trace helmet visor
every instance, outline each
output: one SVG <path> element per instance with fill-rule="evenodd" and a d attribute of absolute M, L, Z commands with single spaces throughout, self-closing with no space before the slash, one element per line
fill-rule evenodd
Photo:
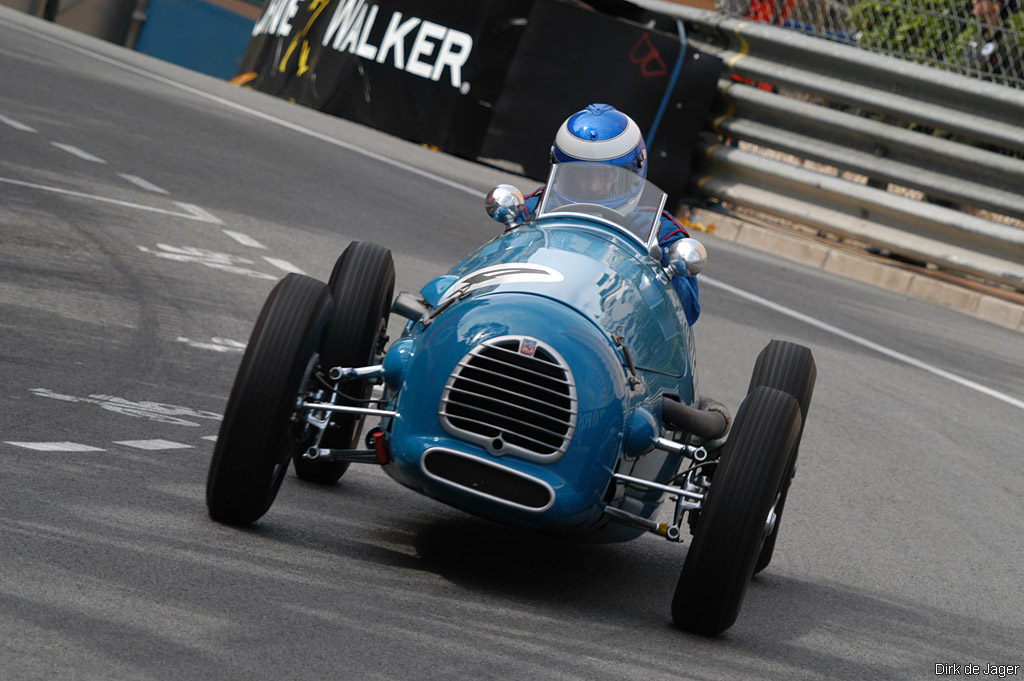
<path fill-rule="evenodd" d="M 644 179 L 631 170 L 620 166 L 598 163 L 574 163 L 572 173 L 563 173 L 555 189 L 565 203 L 576 203 L 585 202 L 617 207 L 627 203 L 643 189 Z"/>

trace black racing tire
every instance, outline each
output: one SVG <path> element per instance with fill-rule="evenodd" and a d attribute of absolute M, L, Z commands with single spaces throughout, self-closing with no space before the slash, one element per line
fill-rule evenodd
<path fill-rule="evenodd" d="M 816 367 L 811 350 L 804 346 L 786 341 L 772 340 L 763 349 L 757 358 L 748 389 L 748 393 L 758 386 L 771 387 L 793 395 L 800 405 L 802 417 L 806 419 L 816 380 Z"/>
<path fill-rule="evenodd" d="M 305 389 L 312 368 L 317 361 L 332 318 L 331 297 L 325 284 L 304 275 L 289 274 L 274 287 L 261 310 L 240 365 L 225 411 L 208 474 L 206 496 L 209 514 L 214 520 L 231 525 L 249 525 L 267 512 L 276 497 L 294 452 L 303 448 L 304 426 L 295 420 L 297 398 Z"/>
<path fill-rule="evenodd" d="M 673 623 L 679 628 L 702 635 L 717 636 L 733 625 L 737 617 L 764 540 L 769 511 L 774 503 L 801 425 L 799 404 L 791 395 L 771 388 L 757 387 L 745 399 L 740 407 L 718 464 L 678 581 L 672 604 Z"/>
<path fill-rule="evenodd" d="M 327 369 L 338 366 L 359 367 L 374 364 L 383 348 L 395 283 L 395 270 L 391 251 L 381 246 L 366 242 L 352 242 L 337 259 L 328 283 L 334 303 L 334 319 L 323 353 L 323 366 Z M 320 446 L 331 449 L 356 449 L 364 417 L 353 414 L 335 413 L 330 427 L 324 432 Z M 295 472 L 300 479 L 318 484 L 329 485 L 336 483 L 349 467 L 349 462 L 326 462 L 310 461 L 297 456 L 294 461 Z M 342 394 L 352 401 L 342 399 L 341 404 L 360 406 L 369 398 L 374 384 L 371 379 L 342 382 Z"/>
<path fill-rule="evenodd" d="M 802 424 L 805 423 L 816 380 L 816 366 L 810 348 L 786 341 L 773 340 L 760 352 L 753 371 L 748 392 L 758 386 L 764 386 L 781 390 L 795 397 L 801 408 Z M 766 539 L 755 568 L 755 574 L 764 570 L 772 560 L 790 484 L 795 474 L 803 425 L 783 480 L 776 507 L 776 519 L 773 529 Z"/>

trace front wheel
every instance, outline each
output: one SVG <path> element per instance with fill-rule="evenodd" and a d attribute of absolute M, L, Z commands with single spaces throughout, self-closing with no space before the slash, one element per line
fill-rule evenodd
<path fill-rule="evenodd" d="M 275 499 L 294 451 L 301 448 L 305 427 L 297 418 L 296 400 L 303 394 L 330 325 L 332 310 L 330 293 L 323 283 L 299 274 L 289 274 L 274 287 L 261 311 L 242 359 L 225 411 L 207 478 L 206 498 L 210 517 L 220 522 L 236 525 L 250 524 L 265 514 Z"/>
<path fill-rule="evenodd" d="M 672 602 L 673 621 L 677 627 L 696 633 L 712 636 L 722 633 L 735 622 L 769 526 L 769 514 L 774 503 L 801 425 L 800 409 L 796 400 L 787 393 L 762 386 L 754 389 L 741 404 L 729 437 L 725 445 L 700 515 Z"/>
<path fill-rule="evenodd" d="M 395 271 L 391 251 L 381 246 L 366 242 L 352 242 L 337 259 L 328 284 L 334 303 L 334 320 L 324 348 L 323 365 L 328 369 L 336 366 L 359 367 L 374 364 L 383 350 L 395 282 Z M 363 419 L 360 415 L 336 412 L 319 445 L 329 449 L 351 449 L 356 447 Z M 294 460 L 295 473 L 301 480 L 327 485 L 336 483 L 349 467 L 349 463 L 310 461 L 297 456 Z M 373 387 L 370 379 L 343 382 L 339 387 L 340 404 L 352 406 L 366 406 Z"/>
<path fill-rule="evenodd" d="M 771 562 L 779 533 L 782 516 L 791 481 L 795 473 L 801 438 L 816 380 L 816 366 L 810 348 L 786 341 L 772 340 L 761 352 L 756 361 L 749 386 L 748 392 L 759 386 L 774 388 L 790 394 L 798 401 L 801 410 L 802 422 L 800 433 L 782 482 L 775 511 L 776 519 L 771 532 L 766 539 L 755 567 L 755 574 L 765 569 Z"/>

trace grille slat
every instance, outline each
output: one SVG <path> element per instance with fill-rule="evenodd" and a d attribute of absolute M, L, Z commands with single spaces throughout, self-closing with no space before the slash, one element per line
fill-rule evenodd
<path fill-rule="evenodd" d="M 533 371 L 521 366 L 502 361 L 493 357 L 477 356 L 472 358 L 469 368 L 483 371 L 496 372 L 512 380 L 529 385 L 536 385 L 539 380 L 541 387 L 560 393 L 566 384 L 564 378 L 552 376 L 546 373 Z"/>
<path fill-rule="evenodd" d="M 571 409 L 571 403 L 569 399 L 561 395 L 552 395 L 551 399 L 566 403 L 566 406 L 561 407 L 546 401 L 542 399 L 489 384 L 484 381 L 480 381 L 469 378 L 463 373 L 460 382 L 465 385 L 457 389 L 453 389 L 453 392 L 458 392 L 463 394 L 472 395 L 484 394 L 486 392 L 498 391 L 509 396 L 510 399 L 526 400 L 532 404 L 537 404 L 539 409 L 546 406 L 563 411 L 567 411 Z M 465 384 L 479 386 L 482 390 L 472 390 L 466 387 Z"/>
<path fill-rule="evenodd" d="M 475 372 L 481 372 L 498 378 L 517 382 L 528 388 L 532 388 L 543 391 L 549 394 L 553 397 L 561 398 L 565 398 L 565 391 L 548 388 L 531 383 L 527 381 L 508 376 L 497 371 L 492 371 L 478 366 L 466 365 L 461 362 L 456 370 L 467 367 L 471 369 Z M 572 400 L 575 401 L 575 390 L 572 390 Z M 483 380 L 478 382 L 487 384 Z M 501 389 L 497 385 L 495 388 Z"/>
<path fill-rule="evenodd" d="M 461 417 L 455 417 L 456 421 L 478 425 L 498 431 L 488 436 L 492 438 L 499 436 L 504 436 L 508 442 L 520 442 L 525 441 L 533 444 L 535 448 L 542 449 L 550 449 L 550 443 L 546 443 L 526 436 L 495 428 L 493 425 L 478 421 Z"/>
<path fill-rule="evenodd" d="M 558 364 L 549 362 L 542 357 L 534 355 L 525 355 L 520 352 L 507 348 L 491 346 L 479 356 L 506 363 L 532 373 L 541 375 L 558 380 L 564 380 L 564 375 Z"/>
<path fill-rule="evenodd" d="M 457 365 L 446 385 L 441 401 L 439 413 L 442 425 L 452 434 L 479 443 L 494 455 L 511 454 L 539 461 L 550 462 L 564 454 L 574 434 L 578 410 L 575 382 L 569 367 L 557 352 L 542 342 L 520 336 L 507 336 L 487 341 L 471 350 Z M 533 348 L 532 353 L 520 352 L 521 347 Z"/>
<path fill-rule="evenodd" d="M 539 431 L 550 435 L 560 439 L 564 437 L 564 430 L 555 430 L 547 429 L 525 420 L 511 418 L 507 416 L 501 417 L 504 422 L 510 422 L 521 426 L 532 431 Z M 506 427 L 496 426 L 494 420 L 487 420 L 473 419 L 472 417 L 462 414 L 455 414 L 449 413 L 449 418 L 460 420 L 471 421 L 483 425 L 487 425 L 504 432 L 508 432 L 521 435 L 522 431 L 516 431 Z M 470 405 L 458 404 L 457 407 L 463 407 L 468 410 L 478 412 L 486 416 L 493 413 L 481 408 L 475 407 Z"/>
<path fill-rule="evenodd" d="M 505 403 L 501 398 L 481 393 L 469 393 L 453 388 L 449 394 L 448 403 L 486 411 L 498 411 L 505 405 L 509 411 L 505 416 L 514 420 L 520 420 L 527 423 L 522 417 L 524 415 L 528 418 L 533 416 L 553 422 L 556 427 L 563 425 L 571 416 L 570 410 L 549 405 L 543 405 L 535 409 L 525 406 L 521 402 L 510 400 Z M 468 402 L 463 399 L 456 399 L 463 395 L 473 398 L 473 402 Z M 479 406 L 481 402 L 486 403 L 487 407 Z"/>
<path fill-rule="evenodd" d="M 488 350 L 501 350 L 501 352 L 481 352 L 475 356 L 477 360 L 481 359 L 493 362 L 541 377 L 564 382 L 564 377 L 558 365 L 548 363 L 534 355 L 532 356 L 501 348 L 488 348 Z"/>

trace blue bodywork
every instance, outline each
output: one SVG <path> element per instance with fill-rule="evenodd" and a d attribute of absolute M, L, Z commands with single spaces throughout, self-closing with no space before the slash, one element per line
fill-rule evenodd
<path fill-rule="evenodd" d="M 688 405 L 694 402 L 696 382 L 692 334 L 665 270 L 638 239 L 601 219 L 577 215 L 544 215 L 508 231 L 475 251 L 420 291 L 432 314 L 411 322 L 385 356 L 389 408 L 402 415 L 384 422 L 392 458 L 385 470 L 400 483 L 466 511 L 504 523 L 597 541 L 623 541 L 644 531 L 612 521 L 602 512 L 608 504 L 649 519 L 661 503 L 661 493 L 630 489 L 611 480 L 614 472 L 666 484 L 679 470 L 681 455 L 653 448 L 653 439 L 666 435 L 661 417 L 662 395 L 673 394 Z M 557 365 L 559 400 L 572 404 L 559 419 L 568 439 L 544 447 L 523 439 L 519 448 L 508 434 L 495 435 L 485 425 L 470 433 L 459 427 L 478 428 L 450 413 L 492 416 L 506 408 L 502 400 L 474 397 L 452 407 L 453 374 L 482 383 L 502 382 L 494 396 L 531 389 L 536 400 L 548 400 L 547 378 L 538 375 L 538 387 L 511 382 L 491 359 L 472 360 L 480 351 L 526 369 Z M 487 481 L 493 473 L 500 489 L 513 489 L 511 500 L 491 493 Z M 524 420 L 547 423 L 532 416 Z"/>

